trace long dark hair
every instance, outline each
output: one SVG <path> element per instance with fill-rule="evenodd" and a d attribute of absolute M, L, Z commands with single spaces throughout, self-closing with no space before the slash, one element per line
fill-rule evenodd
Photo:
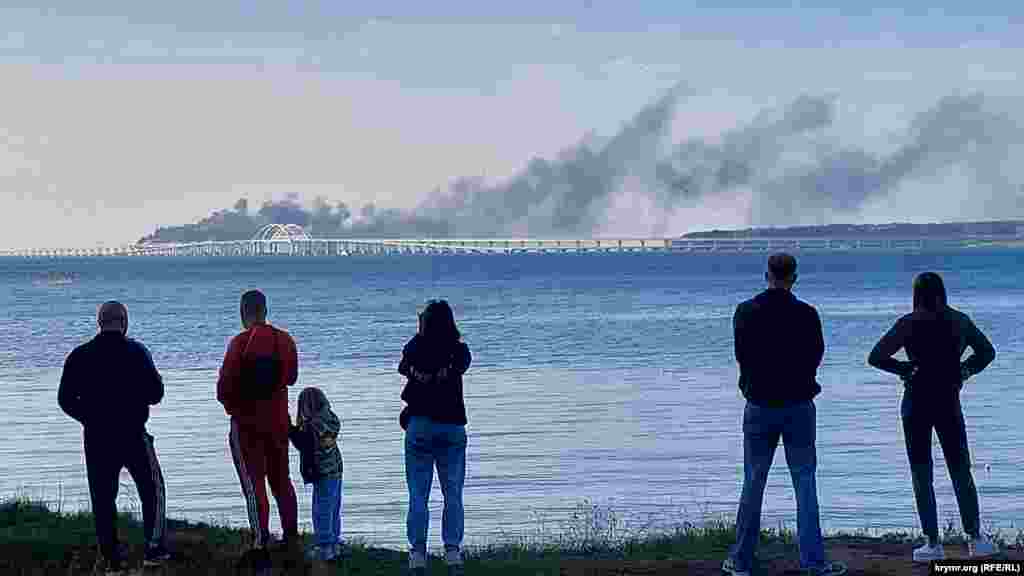
<path fill-rule="evenodd" d="M 456 325 L 453 312 L 446 300 L 430 300 L 424 311 L 420 314 L 421 330 L 422 337 L 433 344 L 442 346 L 456 344 L 461 338 L 461 334 Z"/>
<path fill-rule="evenodd" d="M 947 305 L 947 296 L 945 287 L 942 279 L 939 274 L 932 272 L 925 272 L 918 275 L 915 279 L 913 285 L 913 305 L 915 311 L 921 310 L 932 312 L 939 312 L 945 309 Z"/>

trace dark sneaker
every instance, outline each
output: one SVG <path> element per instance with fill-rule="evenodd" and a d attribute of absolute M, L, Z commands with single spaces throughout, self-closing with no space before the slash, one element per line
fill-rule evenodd
<path fill-rule="evenodd" d="M 108 559 L 101 554 L 97 556 L 93 569 L 93 574 L 97 576 L 118 576 L 125 573 L 125 569 L 124 562 L 119 559 Z"/>
<path fill-rule="evenodd" d="M 737 567 L 735 560 L 731 558 L 728 558 L 724 560 L 721 568 L 722 574 L 729 576 L 750 576 L 751 572 L 748 570 L 742 570 Z"/>
<path fill-rule="evenodd" d="M 464 557 L 460 548 L 446 548 L 445 559 L 447 567 L 448 576 L 462 576 L 465 574 L 464 563 Z"/>
<path fill-rule="evenodd" d="M 841 562 L 833 561 L 834 562 L 829 562 L 820 568 L 807 571 L 812 576 L 845 576 L 847 573 L 847 566 Z"/>
<path fill-rule="evenodd" d="M 408 574 L 411 576 L 426 576 L 427 558 L 425 553 L 417 552 L 410 552 L 408 560 Z"/>
<path fill-rule="evenodd" d="M 297 556 L 302 554 L 304 549 L 303 538 L 297 534 L 285 534 L 279 539 L 275 539 L 274 542 L 275 548 L 289 555 Z"/>
<path fill-rule="evenodd" d="M 335 561 L 338 557 L 338 545 L 327 546 L 326 548 L 315 544 L 308 547 L 305 552 L 305 558 L 309 561 L 317 561 L 330 562 Z"/>
<path fill-rule="evenodd" d="M 146 567 L 157 567 L 162 565 L 171 559 L 171 554 L 163 545 L 155 545 L 153 546 L 147 546 L 145 551 L 143 565 Z"/>
<path fill-rule="evenodd" d="M 252 549 L 251 554 L 253 571 L 256 576 L 271 576 L 273 572 L 273 565 L 269 551 L 264 547 Z"/>
<path fill-rule="evenodd" d="M 981 535 L 976 538 L 968 537 L 969 558 L 983 558 L 997 554 L 999 550 L 997 546 L 985 535 Z"/>

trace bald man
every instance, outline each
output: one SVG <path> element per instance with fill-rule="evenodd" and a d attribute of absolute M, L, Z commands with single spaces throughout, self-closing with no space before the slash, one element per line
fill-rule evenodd
<path fill-rule="evenodd" d="M 146 430 L 150 406 L 158 404 L 164 396 L 164 385 L 148 350 L 140 343 L 127 337 L 128 313 L 124 305 L 115 301 L 103 303 L 98 312 L 99 335 L 73 350 L 65 362 L 58 394 L 58 403 L 65 413 L 82 424 L 89 487 L 100 554 L 96 562 L 99 573 L 118 574 L 124 560 L 117 538 L 116 503 L 121 469 L 127 468 L 135 483 L 142 503 L 146 546 L 144 560 L 145 566 L 157 566 L 169 558 L 165 543 L 166 526 L 164 481 L 154 447 L 154 438 Z"/>

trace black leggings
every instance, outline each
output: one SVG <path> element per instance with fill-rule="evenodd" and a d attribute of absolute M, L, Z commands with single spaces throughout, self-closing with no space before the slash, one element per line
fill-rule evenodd
<path fill-rule="evenodd" d="M 98 544 L 104 557 L 112 560 L 118 553 L 118 544 L 116 520 L 116 500 L 119 489 L 119 476 L 122 468 L 127 468 L 136 485 L 142 505 L 145 538 L 148 545 L 163 545 L 166 531 L 165 502 L 165 489 L 164 482 L 153 444 L 153 437 L 143 430 L 112 436 L 86 433 L 85 442 L 85 452 L 88 478 Z"/>
<path fill-rule="evenodd" d="M 932 428 L 936 431 L 952 481 L 959 508 L 964 531 L 972 537 L 978 536 L 980 523 L 978 497 L 971 470 L 971 462 L 962 410 L 958 395 L 947 400 L 941 401 L 913 394 L 908 390 L 903 397 L 901 410 L 906 447 L 910 465 L 917 508 L 923 531 L 930 539 L 938 541 L 937 507 L 933 485 Z"/>

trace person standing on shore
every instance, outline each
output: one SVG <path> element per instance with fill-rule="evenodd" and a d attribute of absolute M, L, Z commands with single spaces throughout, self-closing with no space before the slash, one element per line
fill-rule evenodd
<path fill-rule="evenodd" d="M 266 486 L 267 481 L 277 503 L 286 546 L 300 547 L 297 526 L 297 498 L 289 473 L 289 439 L 288 388 L 297 382 L 298 362 L 296 345 L 290 334 L 269 324 L 266 319 L 268 311 L 266 297 L 257 289 L 242 294 L 240 312 L 244 330 L 230 341 L 221 369 L 217 385 L 217 398 L 230 418 L 229 445 L 245 498 L 250 526 L 253 532 L 253 561 L 258 571 L 269 569 L 269 505 Z"/>
<path fill-rule="evenodd" d="M 995 358 L 995 351 L 991 343 L 967 315 L 948 306 L 946 292 L 942 278 L 934 272 L 925 272 L 915 278 L 913 286 L 913 312 L 900 318 L 869 353 L 868 362 L 871 366 L 902 377 L 905 387 L 901 407 L 904 438 L 910 466 L 917 509 L 922 527 L 928 541 L 913 551 L 913 560 L 920 562 L 945 559 L 944 550 L 939 539 L 936 502 L 933 485 L 932 429 L 937 433 L 953 485 L 971 557 L 989 556 L 996 552 L 995 546 L 980 530 L 980 517 L 977 491 L 973 478 L 960 393 L 965 381 L 984 370 Z M 903 348 L 909 361 L 898 360 L 892 357 Z M 969 346 L 973 354 L 961 363 L 961 358 Z"/>
<path fill-rule="evenodd" d="M 307 387 L 299 395 L 295 426 L 290 427 L 289 437 L 300 454 L 300 470 L 304 482 L 313 486 L 312 516 L 316 542 L 307 553 L 307 559 L 327 562 L 336 560 L 342 556 L 342 537 L 343 458 L 339 446 L 341 427 L 341 420 L 331 408 L 331 404 L 322 390 L 315 387 Z"/>
<path fill-rule="evenodd" d="M 405 461 L 409 500 L 407 520 L 407 536 L 410 544 L 409 571 L 414 576 L 426 574 L 426 551 L 429 520 L 428 502 L 435 465 L 444 499 L 442 522 L 442 537 L 449 574 L 455 576 L 463 574 L 463 557 L 461 548 L 464 532 L 463 490 L 465 479 L 467 437 L 465 429 L 467 422 L 463 393 L 463 376 L 472 361 L 468 346 L 462 341 L 452 310 L 445 300 L 430 302 L 420 316 L 418 333 L 404 346 L 398 372 L 408 379 L 400 397 L 408 404 L 402 413 L 401 424 L 406 431 L 405 444 Z"/>
<path fill-rule="evenodd" d="M 84 447 L 91 502 L 100 554 L 96 563 L 97 573 L 120 574 L 125 559 L 117 538 L 116 505 L 121 470 L 126 467 L 136 485 L 142 505 L 145 542 L 144 566 L 158 566 L 171 557 L 166 547 L 165 487 L 152 436 L 146 430 L 150 406 L 160 403 L 164 395 L 164 384 L 145 345 L 127 337 L 128 315 L 126 307 L 117 301 L 108 301 L 101 306 L 98 313 L 99 334 L 73 350 L 65 362 L 58 392 L 58 404 L 65 413 L 83 425 Z"/>
<path fill-rule="evenodd" d="M 781 436 L 797 500 L 797 524 L 801 568 L 817 576 L 839 576 L 846 573 L 846 567 L 840 562 L 826 562 L 820 523 L 816 481 L 816 408 L 813 399 L 822 391 L 815 377 L 825 350 L 820 317 L 814 307 L 797 299 L 791 290 L 797 278 L 794 256 L 779 253 L 769 257 L 766 275 L 768 289 L 738 306 L 734 316 L 734 342 L 736 359 L 739 365 L 739 387 L 746 400 L 743 419 L 744 447 L 744 480 L 736 523 L 737 541 L 722 566 L 722 571 L 733 576 L 749 576 L 760 536 L 760 516 L 766 481 Z"/>

